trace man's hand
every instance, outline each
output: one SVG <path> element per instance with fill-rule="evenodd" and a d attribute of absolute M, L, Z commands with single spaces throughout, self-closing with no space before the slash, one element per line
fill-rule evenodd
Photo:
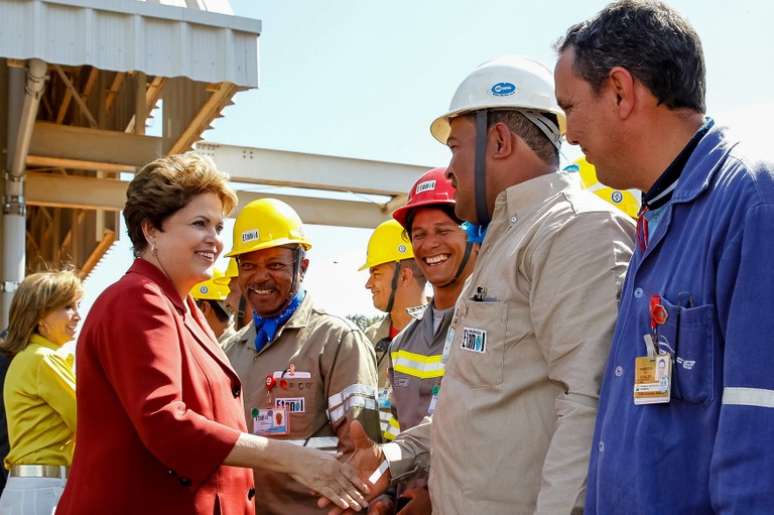
<path fill-rule="evenodd" d="M 395 512 L 395 505 L 391 496 L 387 495 L 381 495 L 370 502 L 367 514 L 370 515 L 393 515 Z"/>
<path fill-rule="evenodd" d="M 401 497 L 409 498 L 410 500 L 398 513 L 397 515 L 429 515 L 433 512 L 428 489 L 426 486 L 421 486 L 414 488 L 410 488 L 404 491 Z"/>
<path fill-rule="evenodd" d="M 350 455 L 347 461 L 356 471 L 361 480 L 371 485 L 367 499 L 372 499 L 386 491 L 391 481 L 391 475 L 382 451 L 379 446 L 368 437 L 360 422 L 352 421 L 349 425 L 349 433 L 351 442 L 355 451 Z M 328 499 L 320 498 L 317 504 L 321 509 L 331 505 Z M 346 512 L 340 508 L 334 508 L 329 511 L 329 515 L 340 515 Z M 380 474 L 375 473 L 381 466 L 387 469 L 378 477 L 371 477 Z"/>

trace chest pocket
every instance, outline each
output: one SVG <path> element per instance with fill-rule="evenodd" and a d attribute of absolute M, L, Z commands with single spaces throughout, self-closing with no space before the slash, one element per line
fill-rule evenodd
<path fill-rule="evenodd" d="M 674 367 L 674 383 L 673 394 L 675 398 L 695 403 L 707 403 L 714 400 L 716 355 L 718 351 L 713 321 L 714 311 L 714 305 L 703 305 L 698 307 L 688 308 L 680 308 L 680 317 L 678 327 L 677 344 Z"/>
<path fill-rule="evenodd" d="M 454 327 L 454 338 L 446 373 L 473 387 L 482 387 L 500 385 L 503 381 L 504 355 L 506 342 L 507 304 L 499 301 L 479 302 L 466 299 L 461 307 L 462 311 Z"/>
<path fill-rule="evenodd" d="M 289 411 L 291 438 L 304 438 L 308 436 L 314 431 L 317 420 L 324 416 L 324 405 L 321 392 L 322 382 L 318 368 L 313 360 L 300 356 L 294 356 L 288 361 L 294 365 L 297 373 L 296 377 L 290 376 L 286 377 L 287 384 L 285 388 L 279 385 L 274 388 L 275 400 L 287 405 Z"/>
<path fill-rule="evenodd" d="M 672 398 L 693 403 L 706 403 L 714 400 L 715 368 L 718 342 L 714 331 L 714 306 L 709 304 L 695 307 L 683 307 L 673 304 L 662 296 L 661 301 L 669 314 L 666 323 L 659 327 L 658 342 L 659 350 L 668 352 L 673 355 L 673 375 Z"/>

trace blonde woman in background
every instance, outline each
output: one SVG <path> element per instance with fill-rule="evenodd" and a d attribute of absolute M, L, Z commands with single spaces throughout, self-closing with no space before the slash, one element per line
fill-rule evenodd
<path fill-rule="evenodd" d="M 12 300 L 8 335 L 1 347 L 11 358 L 4 385 L 3 394 L 8 426 L 10 449 L 4 463 L 9 472 L 8 482 L 0 498 L 0 515 L 23 515 L 52 514 L 64 487 L 68 470 L 72 460 L 76 419 L 74 357 L 61 347 L 73 339 L 79 322 L 78 304 L 83 293 L 80 279 L 70 271 L 36 273 L 29 276 L 21 283 Z"/>

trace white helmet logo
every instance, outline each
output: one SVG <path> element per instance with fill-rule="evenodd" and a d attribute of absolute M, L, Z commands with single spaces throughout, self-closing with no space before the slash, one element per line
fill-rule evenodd
<path fill-rule="evenodd" d="M 507 82 L 501 82 L 494 84 L 491 88 L 491 93 L 495 96 L 508 96 L 512 95 L 516 93 L 516 87 L 513 83 Z"/>
<path fill-rule="evenodd" d="M 436 180 L 432 179 L 434 180 L 430 180 L 422 182 L 417 185 L 415 191 L 415 195 L 426 191 L 431 191 L 435 189 L 436 185 Z"/>
<path fill-rule="evenodd" d="M 241 236 L 242 242 L 248 242 L 261 239 L 259 237 L 259 232 L 256 228 L 255 230 L 244 231 Z"/>

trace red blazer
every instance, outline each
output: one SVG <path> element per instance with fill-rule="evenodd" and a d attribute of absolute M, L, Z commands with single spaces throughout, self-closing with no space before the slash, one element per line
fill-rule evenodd
<path fill-rule="evenodd" d="M 241 433 L 246 430 L 240 381 L 193 301 L 188 297 L 189 316 L 168 278 L 156 266 L 137 258 L 126 275 L 103 292 L 92 307 L 79 337 L 76 354 L 77 394 L 77 425 L 75 449 L 71 473 L 56 511 L 57 515 L 104 514 L 205 514 L 254 514 L 252 470 L 221 465 Z"/>

